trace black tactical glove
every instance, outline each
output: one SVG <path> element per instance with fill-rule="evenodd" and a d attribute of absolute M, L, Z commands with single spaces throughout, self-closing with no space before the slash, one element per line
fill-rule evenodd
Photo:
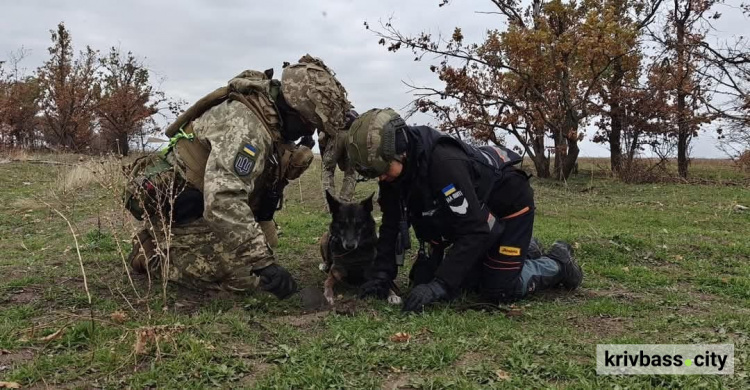
<path fill-rule="evenodd" d="M 367 280 L 360 288 L 359 298 L 363 298 L 374 297 L 383 300 L 388 298 L 391 283 L 387 273 L 379 272 Z"/>
<path fill-rule="evenodd" d="M 353 109 L 350 109 L 345 115 L 345 124 L 344 128 L 345 130 L 349 130 L 352 124 L 359 116 L 358 112 Z"/>
<path fill-rule="evenodd" d="M 433 253 L 435 257 L 427 254 L 423 244 L 420 244 L 420 248 L 416 259 L 409 273 L 410 286 L 415 286 L 428 283 L 433 280 L 439 264 L 439 262 L 442 257 L 442 253 L 436 253 L 438 250 L 433 249 Z"/>
<path fill-rule="evenodd" d="M 289 272 L 284 268 L 276 264 L 272 264 L 262 269 L 254 271 L 260 278 L 260 286 L 262 290 L 272 293 L 279 299 L 285 299 L 294 293 L 298 291 L 298 285 Z"/>
<path fill-rule="evenodd" d="M 402 312 L 422 312 L 425 306 L 434 302 L 448 298 L 448 291 L 444 283 L 440 279 L 435 279 L 430 282 L 425 284 L 421 284 L 413 288 L 404 302 L 402 309 Z"/>

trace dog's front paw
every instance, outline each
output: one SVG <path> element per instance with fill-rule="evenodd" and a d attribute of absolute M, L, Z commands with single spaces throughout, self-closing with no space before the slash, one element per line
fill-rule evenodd
<path fill-rule="evenodd" d="M 394 305 L 401 305 L 402 303 L 402 299 L 398 295 L 391 293 L 392 294 L 388 296 L 387 300 L 389 304 Z"/>
<path fill-rule="evenodd" d="M 329 271 L 330 267 L 325 263 L 320 263 L 318 267 L 321 272 L 327 273 Z"/>

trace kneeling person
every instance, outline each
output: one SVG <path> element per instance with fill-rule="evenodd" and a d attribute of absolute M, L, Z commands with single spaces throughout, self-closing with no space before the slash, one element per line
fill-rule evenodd
<path fill-rule="evenodd" d="M 534 244 L 530 250 L 534 217 L 534 200 L 527 174 L 514 167 L 522 158 L 508 149 L 493 146 L 473 147 L 426 126 L 407 126 L 397 113 L 390 109 L 374 109 L 361 116 L 351 126 L 347 148 L 349 157 L 359 173 L 366 177 L 379 178 L 379 203 L 383 214 L 375 262 L 361 291 L 362 297 L 373 296 L 383 299 L 387 296 L 390 284 L 397 274 L 397 253 L 408 234 L 408 226 L 413 226 L 420 243 L 420 253 L 410 275 L 414 287 L 404 303 L 403 311 L 421 311 L 425 305 L 453 297 L 463 289 L 478 290 L 484 299 L 496 302 L 520 299 L 532 292 L 559 285 L 573 290 L 580 285 L 583 275 L 572 256 L 572 247 L 557 241 L 543 257 Z"/>
<path fill-rule="evenodd" d="M 244 292 L 261 288 L 283 299 L 297 291 L 297 284 L 287 270 L 277 263 L 272 249 L 275 239 L 274 212 L 280 208 L 284 186 L 297 177 L 311 164 L 313 156 L 309 148 L 295 145 L 295 139 L 311 135 L 316 128 L 332 136 L 344 127 L 346 113 L 351 109 L 344 89 L 323 62 L 307 55 L 296 64 L 285 67 L 280 81 L 272 79 L 272 72 L 246 71 L 229 81 L 228 85 L 206 96 L 180 116 L 166 132 L 172 138 L 165 154 L 149 156 L 132 167 L 125 205 L 136 217 L 146 221 L 146 228 L 137 234 L 130 258 L 134 269 L 142 271 L 161 271 L 170 280 L 199 290 L 210 289 Z"/>

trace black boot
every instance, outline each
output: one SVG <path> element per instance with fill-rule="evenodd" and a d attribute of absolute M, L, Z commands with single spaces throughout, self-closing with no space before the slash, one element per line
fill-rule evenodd
<path fill-rule="evenodd" d="M 537 259 L 541 257 L 543 253 L 543 249 L 542 245 L 538 240 L 537 238 L 533 237 L 532 237 L 531 241 L 530 241 L 527 254 L 527 258 L 532 259 Z"/>
<path fill-rule="evenodd" d="M 575 261 L 573 257 L 573 248 L 568 243 L 561 241 L 556 241 L 549 249 L 546 256 L 556 261 L 560 264 L 562 278 L 561 282 L 564 287 L 569 290 L 573 290 L 580 286 L 583 279 L 583 274 L 581 268 Z"/>

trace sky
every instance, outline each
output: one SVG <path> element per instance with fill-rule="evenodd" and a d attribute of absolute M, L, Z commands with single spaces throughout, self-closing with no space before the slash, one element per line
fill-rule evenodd
<path fill-rule="evenodd" d="M 391 107 L 403 113 L 413 97 L 404 83 L 440 87 L 441 83 L 429 69 L 431 57 L 417 63 L 409 50 L 391 53 L 378 43 L 378 38 L 364 27 L 364 21 L 374 28 L 390 19 L 394 26 L 407 35 L 424 31 L 449 35 L 457 25 L 462 27 L 466 42 L 479 41 L 487 29 L 501 27 L 505 20 L 499 15 L 480 14 L 476 11 L 491 11 L 493 6 L 489 0 L 455 0 L 445 7 L 437 7 L 441 0 L 326 0 L 322 1 L 292 0 L 263 1 L 259 0 L 132 0 L 124 1 L 104 0 L 46 1 L 36 0 L 0 0 L 0 60 L 7 59 L 8 54 L 23 47 L 28 54 L 21 65 L 31 71 L 43 63 L 50 45 L 50 31 L 62 20 L 71 34 L 76 51 L 88 46 L 104 52 L 115 45 L 143 59 L 159 81 L 158 86 L 170 97 L 179 98 L 192 103 L 245 69 L 263 70 L 274 68 L 279 79 L 283 61 L 294 62 L 307 53 L 323 59 L 346 88 L 350 99 L 360 113 L 375 107 Z M 747 21 L 733 6 L 722 6 L 724 15 L 717 26 L 719 36 L 750 35 Z M 693 141 L 693 157 L 723 157 L 715 146 L 715 135 L 709 131 Z M 592 130 L 581 144 L 582 156 L 608 156 L 608 148 L 590 141 Z M 432 119 L 424 115 L 409 118 L 409 123 L 428 124 Z"/>

